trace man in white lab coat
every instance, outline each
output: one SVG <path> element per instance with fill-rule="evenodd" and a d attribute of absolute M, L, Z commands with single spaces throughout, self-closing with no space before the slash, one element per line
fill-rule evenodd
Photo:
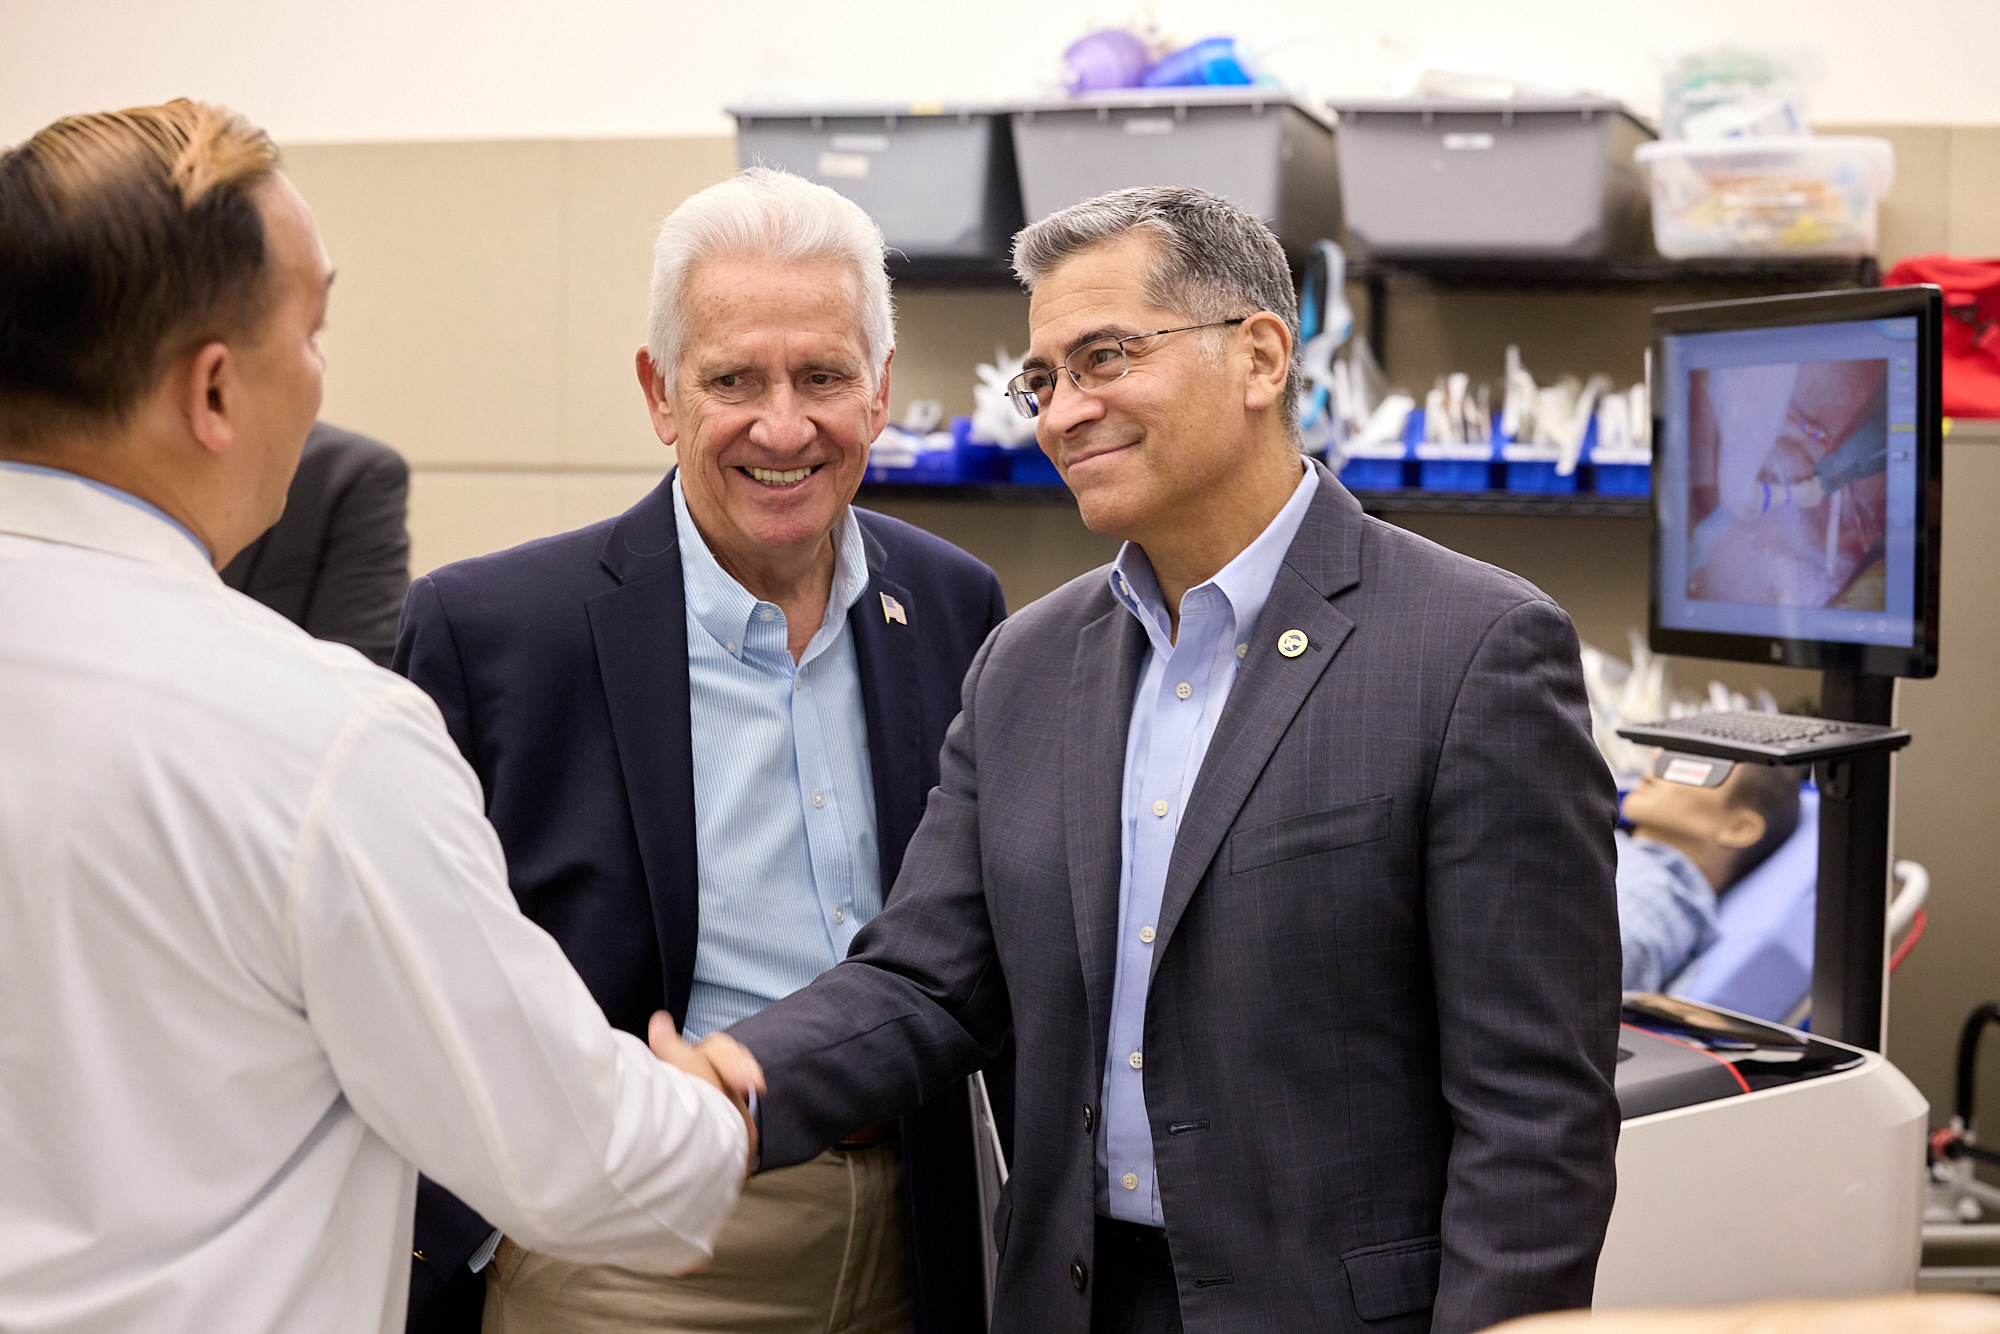
<path fill-rule="evenodd" d="M 420 690 L 224 587 L 215 570 L 275 521 L 321 394 L 320 326 L 332 272 L 311 218 L 263 133 L 218 107 L 182 103 L 60 121 L 0 158 L 0 1330 L 383 1332 L 403 1326 L 413 1195 L 419 1168 L 536 1250 L 660 1273 L 701 1265 L 736 1198 L 749 1149 L 746 1121 L 664 1023 L 647 1047 L 612 1030 L 554 942 L 517 912 L 477 783 Z"/>

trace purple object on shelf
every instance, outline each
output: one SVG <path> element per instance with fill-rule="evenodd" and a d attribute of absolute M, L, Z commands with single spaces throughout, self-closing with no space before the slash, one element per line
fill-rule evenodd
<path fill-rule="evenodd" d="M 1071 45 L 1063 55 L 1066 70 L 1065 87 L 1070 96 L 1139 86 L 1149 64 L 1145 43 L 1130 31 L 1110 29 L 1089 34 Z"/>

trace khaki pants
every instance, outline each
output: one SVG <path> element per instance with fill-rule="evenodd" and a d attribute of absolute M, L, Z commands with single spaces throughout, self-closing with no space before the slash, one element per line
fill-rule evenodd
<path fill-rule="evenodd" d="M 613 1267 L 576 1264 L 509 1247 L 504 1264 L 490 1265 L 482 1334 L 800 1334 L 907 1334 L 913 1320 L 897 1149 L 884 1143 L 864 1149 L 827 1151 L 809 1162 L 753 1177 L 718 1239 L 709 1269 L 675 1279 Z"/>

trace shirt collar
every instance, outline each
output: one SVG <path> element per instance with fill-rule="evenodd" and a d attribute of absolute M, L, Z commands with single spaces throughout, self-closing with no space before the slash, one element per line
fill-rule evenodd
<path fill-rule="evenodd" d="M 151 563 L 216 577 L 207 548 L 183 525 L 152 504 L 128 492 L 66 470 L 12 461 L 0 461 L 0 531 L 118 554 Z"/>
<path fill-rule="evenodd" d="M 751 620 L 762 603 L 719 564 L 690 516 L 678 471 L 672 485 L 687 607 L 707 633 L 733 656 L 742 658 Z M 839 631 L 849 610 L 864 594 L 869 579 L 865 547 L 851 506 L 843 508 L 831 531 L 835 561 L 830 595 L 822 623 L 800 661 L 814 658 Z"/>
<path fill-rule="evenodd" d="M 1189 596 L 1212 587 L 1225 598 L 1234 616 L 1233 632 L 1240 643 L 1253 633 L 1272 586 L 1318 488 L 1317 470 L 1307 465 L 1292 495 L 1259 536 L 1207 581 L 1187 591 Z M 1172 643 L 1168 637 L 1169 619 L 1153 568 L 1142 547 L 1127 540 L 1109 574 L 1113 597 L 1145 627 L 1157 650 L 1164 651 Z"/>

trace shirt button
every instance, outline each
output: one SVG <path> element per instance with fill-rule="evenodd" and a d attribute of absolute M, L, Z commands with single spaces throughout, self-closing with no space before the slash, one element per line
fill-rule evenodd
<path fill-rule="evenodd" d="M 1138 1179 L 1135 1173 L 1127 1172 L 1121 1179 L 1121 1183 L 1126 1190 L 1135 1190 L 1138 1183 Z"/>
<path fill-rule="evenodd" d="M 832 917 L 835 924 L 843 924 L 846 919 L 846 915 L 843 908 L 837 907 L 833 910 Z"/>
<path fill-rule="evenodd" d="M 769 608 L 759 609 L 758 615 L 758 619 L 763 622 L 769 622 L 773 620 L 774 616 L 774 612 Z"/>
<path fill-rule="evenodd" d="M 1247 655 L 1248 644 L 1238 644 L 1235 651 L 1238 658 L 1241 659 Z"/>
<path fill-rule="evenodd" d="M 795 683 L 794 687 L 795 691 L 803 691 L 805 683 L 802 675 L 795 677 Z"/>
<path fill-rule="evenodd" d="M 1130 1067 L 1136 1070 L 1142 1069 L 1143 1065 L 1143 1057 L 1141 1052 L 1135 1051 L 1128 1056 L 1128 1063 Z"/>
<path fill-rule="evenodd" d="M 1182 700 L 1186 700 L 1190 698 L 1192 693 L 1191 685 L 1185 681 L 1177 685 L 1175 691 L 1177 697 Z"/>
<path fill-rule="evenodd" d="M 1156 817 L 1165 817 L 1169 810 L 1169 804 L 1163 799 L 1157 799 L 1152 806 L 1152 810 Z"/>
<path fill-rule="evenodd" d="M 1149 925 L 1141 928 L 1139 935 L 1140 940 L 1144 943 L 1150 944 L 1154 941 L 1156 933 L 1153 927 Z"/>
<path fill-rule="evenodd" d="M 812 805 L 816 808 L 822 808 L 825 804 L 825 796 L 823 791 L 814 791 L 811 796 Z"/>
<path fill-rule="evenodd" d="M 737 645 L 733 640 L 726 643 L 726 650 L 732 654 L 734 654 L 737 650 Z"/>

